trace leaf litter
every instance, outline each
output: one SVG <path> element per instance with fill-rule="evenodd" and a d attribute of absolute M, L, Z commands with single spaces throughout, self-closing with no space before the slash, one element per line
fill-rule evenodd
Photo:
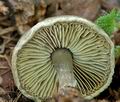
<path fill-rule="evenodd" d="M 54 16 L 65 15 L 75 15 L 83 17 L 93 21 L 99 16 L 104 14 L 114 8 L 120 9 L 120 1 L 118 0 L 0 0 L 0 102 L 34 102 L 23 95 L 20 92 L 15 85 L 12 75 L 11 70 L 11 58 L 12 52 L 17 42 L 22 35 L 38 22 L 48 17 Z M 95 99 L 88 101 L 79 98 L 75 99 L 74 98 L 74 97 L 68 99 L 68 97 L 66 96 L 57 95 L 51 99 L 45 101 L 50 102 L 120 102 L 120 59 L 119 57 L 116 63 L 115 72 L 115 73 L 113 77 L 113 80 L 110 86 L 103 92 L 97 97 Z M 120 45 L 120 31 L 118 31 L 113 34 L 114 36 L 113 40 L 115 44 Z"/>

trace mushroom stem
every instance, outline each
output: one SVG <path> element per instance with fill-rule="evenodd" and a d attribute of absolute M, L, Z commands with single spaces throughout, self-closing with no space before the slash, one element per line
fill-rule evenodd
<path fill-rule="evenodd" d="M 66 88 L 64 87 L 70 86 L 71 87 L 75 87 L 76 85 L 76 81 L 74 77 L 73 70 L 73 66 L 72 55 L 70 51 L 66 49 L 58 49 L 54 52 L 53 52 L 52 56 L 52 60 L 55 68 L 56 68 L 57 73 L 59 82 L 59 87 L 58 91 L 62 90 L 60 89 L 64 90 Z"/>

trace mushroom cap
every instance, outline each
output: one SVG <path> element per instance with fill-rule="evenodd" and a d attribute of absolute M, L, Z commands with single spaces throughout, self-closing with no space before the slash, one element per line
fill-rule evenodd
<path fill-rule="evenodd" d="M 30 98 L 37 99 L 45 98 L 47 97 L 51 97 L 57 92 L 58 86 L 57 72 L 52 62 L 51 58 L 51 54 L 57 49 L 62 48 L 67 49 L 72 53 L 73 61 L 73 70 L 74 76 L 77 82 L 76 88 L 77 87 L 79 91 L 81 96 L 87 99 L 90 99 L 96 96 L 101 92 L 107 88 L 111 82 L 113 73 L 114 73 L 114 46 L 112 42 L 106 33 L 100 28 L 98 26 L 87 20 L 79 17 L 73 16 L 60 16 L 58 17 L 52 17 L 40 22 L 33 27 L 25 34 L 24 34 L 18 42 L 13 52 L 12 59 L 12 71 L 14 78 L 16 84 L 20 91 L 26 96 Z"/>

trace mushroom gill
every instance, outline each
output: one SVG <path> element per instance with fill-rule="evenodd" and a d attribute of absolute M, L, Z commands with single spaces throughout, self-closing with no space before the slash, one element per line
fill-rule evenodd
<path fill-rule="evenodd" d="M 112 42 L 109 38 L 105 32 L 89 21 L 78 17 L 70 16 L 62 16 L 60 17 L 53 17 L 45 20 L 37 24 L 20 39 L 14 50 L 12 58 L 12 70 L 15 81 L 17 86 L 23 94 L 36 100 L 45 99 L 43 98 L 51 97 L 57 93 L 59 89 L 65 86 L 69 86 L 78 88 L 81 96 L 87 99 L 91 99 L 107 88 L 111 81 L 114 70 L 114 47 Z"/>

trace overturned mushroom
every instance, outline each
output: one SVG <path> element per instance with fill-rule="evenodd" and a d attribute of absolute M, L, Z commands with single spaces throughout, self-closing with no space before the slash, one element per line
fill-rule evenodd
<path fill-rule="evenodd" d="M 85 20 L 85 19 L 73 16 L 62 16 L 60 17 L 53 17 L 45 20 L 37 24 L 20 39 L 14 50 L 12 58 L 12 70 L 16 85 L 24 95 L 33 99 L 38 102 L 42 99 L 54 96 L 58 91 L 65 88 L 69 86 L 78 88 L 80 95 L 86 99 L 90 99 L 96 96 L 106 88 L 107 88 L 111 81 L 114 70 L 114 48 L 113 44 L 105 32 L 89 21 Z"/>

